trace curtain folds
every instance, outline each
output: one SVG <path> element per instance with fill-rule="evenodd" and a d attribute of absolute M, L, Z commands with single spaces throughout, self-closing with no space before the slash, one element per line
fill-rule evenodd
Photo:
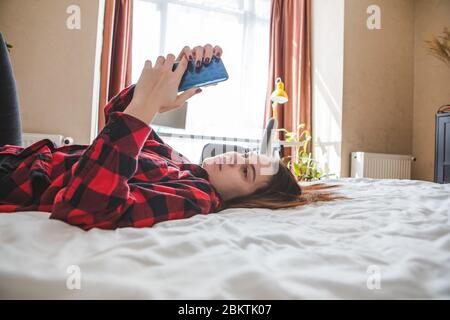
<path fill-rule="evenodd" d="M 131 53 L 132 45 L 133 5 L 133 0 L 105 0 L 105 7 L 102 53 L 101 60 L 100 89 L 98 131 L 104 127 L 105 123 L 103 108 L 107 102 L 124 88 L 131 84 L 131 77 L 132 57 Z"/>

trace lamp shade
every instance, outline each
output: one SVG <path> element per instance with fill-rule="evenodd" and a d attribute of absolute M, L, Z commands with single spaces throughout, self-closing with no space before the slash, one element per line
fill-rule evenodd
<path fill-rule="evenodd" d="M 280 80 L 282 79 L 278 77 L 276 80 L 276 88 L 271 95 L 271 101 L 279 104 L 283 104 L 287 102 L 288 102 L 288 96 L 286 92 L 284 90 L 284 83 Z"/>

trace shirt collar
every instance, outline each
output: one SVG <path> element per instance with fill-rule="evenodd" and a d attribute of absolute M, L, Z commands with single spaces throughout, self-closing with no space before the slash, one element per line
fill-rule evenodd
<path fill-rule="evenodd" d="M 223 199 L 218 191 L 210 182 L 210 178 L 208 173 L 206 169 L 199 165 L 191 163 L 181 163 L 183 164 L 178 164 L 180 168 L 180 169 L 184 170 L 183 169 L 191 171 L 193 175 L 197 177 L 202 178 L 208 181 L 210 185 L 218 199 L 217 199 L 219 203 L 223 203 Z"/>

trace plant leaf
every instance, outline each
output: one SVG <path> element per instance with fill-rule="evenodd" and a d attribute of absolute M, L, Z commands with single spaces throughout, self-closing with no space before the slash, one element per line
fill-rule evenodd
<path fill-rule="evenodd" d="M 301 174 L 300 175 L 301 171 L 300 166 L 298 165 L 299 164 L 294 162 L 293 164 L 294 170 L 296 176 L 300 176 Z"/>

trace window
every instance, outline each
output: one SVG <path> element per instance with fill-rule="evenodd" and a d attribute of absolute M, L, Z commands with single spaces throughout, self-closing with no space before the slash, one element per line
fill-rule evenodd
<path fill-rule="evenodd" d="M 146 58 L 156 62 L 157 56 L 173 53 L 177 56 L 185 44 L 191 47 L 208 43 L 221 46 L 224 51 L 223 60 L 229 74 L 229 79 L 216 86 L 206 87 L 199 96 L 195 96 L 189 100 L 185 131 L 191 134 L 232 137 L 247 139 L 260 139 L 263 132 L 263 122 L 268 74 L 270 0 L 136 0 L 134 4 L 133 45 L 133 62 L 132 75 L 133 83 L 137 82 Z M 184 153 L 169 142 L 178 151 Z"/>

